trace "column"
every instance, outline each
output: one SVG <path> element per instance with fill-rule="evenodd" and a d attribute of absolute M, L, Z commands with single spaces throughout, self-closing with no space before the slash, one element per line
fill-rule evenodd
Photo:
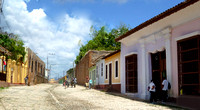
<path fill-rule="evenodd" d="M 171 84 L 172 86 L 172 76 L 173 78 L 171 67 L 171 41 L 170 40 L 171 34 L 167 34 L 166 36 L 165 34 L 165 40 L 166 54 L 166 67 L 167 79 Z M 172 93 L 172 91 L 168 91 L 170 92 L 171 95 Z"/>
<path fill-rule="evenodd" d="M 137 59 L 139 60 L 137 61 L 141 61 L 141 65 L 140 65 L 137 67 L 141 69 L 141 74 L 142 75 L 139 75 L 140 73 L 138 72 L 138 77 L 139 76 L 142 76 L 140 77 L 142 78 L 138 78 L 138 82 L 139 84 L 139 79 L 141 79 L 140 84 L 141 82 L 141 98 L 143 99 L 147 99 L 147 79 L 148 79 L 146 74 L 147 66 L 148 65 L 146 61 L 147 60 L 146 55 L 147 57 L 145 49 L 145 44 L 144 40 L 142 40 L 140 41 L 141 49 L 141 57 L 137 57 L 140 58 L 141 58 L 141 60 Z M 140 66 L 142 67 L 139 67 Z"/>

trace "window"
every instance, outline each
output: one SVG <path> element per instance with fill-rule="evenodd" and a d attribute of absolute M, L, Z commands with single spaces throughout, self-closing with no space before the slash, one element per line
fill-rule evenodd
<path fill-rule="evenodd" d="M 42 64 L 41 67 L 41 76 L 43 71 L 42 70 Z"/>
<path fill-rule="evenodd" d="M 29 69 L 31 65 L 30 66 L 31 62 L 31 57 L 29 57 Z"/>
<path fill-rule="evenodd" d="M 91 76 L 92 72 L 90 72 L 89 77 L 90 80 L 91 78 Z"/>
<path fill-rule="evenodd" d="M 200 36 L 195 36 L 193 37 L 179 41 L 177 42 L 178 52 L 178 67 L 179 85 L 179 91 L 182 89 L 184 95 L 200 95 L 200 67 L 199 69 L 200 65 Z"/>
<path fill-rule="evenodd" d="M 101 76 L 103 76 L 103 63 L 101 63 Z"/>
<path fill-rule="evenodd" d="M 93 70 L 93 80 L 95 80 L 96 79 L 95 70 Z"/>
<path fill-rule="evenodd" d="M 106 65 L 106 76 L 105 76 L 107 80 L 108 78 L 108 65 Z"/>
<path fill-rule="evenodd" d="M 37 72 L 37 61 L 35 61 L 35 72 Z"/>
<path fill-rule="evenodd" d="M 110 63 L 109 66 L 109 85 L 113 84 L 112 83 L 112 63 Z"/>
<path fill-rule="evenodd" d="M 33 62 L 32 60 L 31 71 L 32 73 L 33 71 Z"/>
<path fill-rule="evenodd" d="M 118 77 L 118 61 L 115 61 L 115 77 Z"/>
<path fill-rule="evenodd" d="M 98 66 L 96 66 L 96 76 L 98 79 Z"/>
<path fill-rule="evenodd" d="M 125 68 L 126 76 L 126 92 L 129 93 L 137 93 L 138 91 L 138 87 L 137 83 L 138 85 L 138 80 L 137 75 L 138 77 L 137 64 L 137 55 L 135 54 L 128 56 L 125 58 L 125 63 L 126 67 L 125 65 L 126 69 Z"/>

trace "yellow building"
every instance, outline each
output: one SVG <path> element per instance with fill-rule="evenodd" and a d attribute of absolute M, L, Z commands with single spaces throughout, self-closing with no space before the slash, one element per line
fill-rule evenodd
<path fill-rule="evenodd" d="M 26 61 L 25 64 L 19 62 L 15 63 L 17 62 L 14 60 L 8 59 L 7 64 L 7 73 L 6 82 L 10 83 L 11 84 L 25 84 L 25 82 L 24 78 L 26 77 L 28 69 L 28 65 Z"/>
<path fill-rule="evenodd" d="M 120 50 L 118 50 L 104 57 L 105 61 L 105 76 L 104 83 L 110 87 L 108 88 L 112 91 L 121 92 L 121 88 L 120 75 Z"/>

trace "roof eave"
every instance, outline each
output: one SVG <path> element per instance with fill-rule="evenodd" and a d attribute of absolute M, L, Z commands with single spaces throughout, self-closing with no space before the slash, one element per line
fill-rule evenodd
<path fill-rule="evenodd" d="M 183 2 L 182 2 L 179 4 L 167 10 L 152 18 L 146 21 L 134 28 L 129 31 L 121 36 L 120 36 L 114 40 L 116 41 L 117 42 L 118 42 L 123 39 L 132 34 L 150 25 L 168 16 L 176 12 L 181 10 L 182 9 L 186 8 L 186 7 L 191 5 L 199 1 L 200 0 L 187 0 Z"/>

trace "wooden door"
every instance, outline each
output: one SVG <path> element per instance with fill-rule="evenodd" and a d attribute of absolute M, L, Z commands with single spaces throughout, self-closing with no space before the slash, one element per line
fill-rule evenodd
<path fill-rule="evenodd" d="M 161 98 L 162 84 L 163 79 L 167 77 L 166 74 L 166 52 L 164 51 L 160 52 L 154 53 L 151 54 L 152 70 L 152 79 L 154 82 L 156 86 L 156 91 L 158 95 L 158 98 Z"/>
<path fill-rule="evenodd" d="M 134 55 L 126 56 L 125 61 L 126 65 L 125 63 L 126 71 L 126 92 L 129 93 L 137 93 L 138 91 L 138 80 L 137 65 L 137 56 L 136 54 L 132 54 Z"/>

